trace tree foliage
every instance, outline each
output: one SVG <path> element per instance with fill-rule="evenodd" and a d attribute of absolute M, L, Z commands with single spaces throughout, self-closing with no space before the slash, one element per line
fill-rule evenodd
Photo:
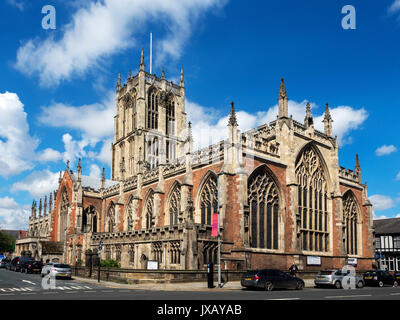
<path fill-rule="evenodd" d="M 15 248 L 15 243 L 16 239 L 13 237 L 3 232 L 0 232 L 0 251 L 1 253 L 8 252 L 13 252 Z"/>

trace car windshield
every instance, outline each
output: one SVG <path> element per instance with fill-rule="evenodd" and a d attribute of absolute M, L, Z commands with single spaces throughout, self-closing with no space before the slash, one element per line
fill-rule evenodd
<path fill-rule="evenodd" d="M 320 271 L 319 275 L 330 275 L 335 271 L 331 271 L 330 270 L 326 271 Z"/>
<path fill-rule="evenodd" d="M 54 264 L 54 267 L 57 268 L 71 268 L 69 265 L 65 264 Z"/>

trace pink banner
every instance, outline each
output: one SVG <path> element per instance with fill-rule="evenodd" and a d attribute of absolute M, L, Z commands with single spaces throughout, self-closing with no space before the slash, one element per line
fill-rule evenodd
<path fill-rule="evenodd" d="M 218 223 L 218 213 L 214 213 L 212 216 L 212 236 L 218 236 L 218 230 L 219 232 Z"/>

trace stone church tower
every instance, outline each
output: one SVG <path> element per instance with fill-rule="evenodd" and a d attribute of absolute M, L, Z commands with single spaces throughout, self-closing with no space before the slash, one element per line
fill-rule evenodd
<path fill-rule="evenodd" d="M 144 57 L 142 49 L 138 74 L 132 78 L 130 73 L 126 83 L 121 87 L 121 76 L 119 75 L 116 91 L 116 114 L 114 118 L 114 140 L 112 146 L 112 155 L 111 176 L 112 180 L 120 181 L 133 176 L 138 172 L 137 163 L 142 163 L 145 168 L 154 168 L 160 164 L 173 162 L 179 157 L 183 155 L 183 141 L 186 135 L 185 90 L 183 76 L 183 70 L 181 70 L 180 85 L 176 85 L 166 80 L 164 69 L 160 78 L 145 71 Z"/>

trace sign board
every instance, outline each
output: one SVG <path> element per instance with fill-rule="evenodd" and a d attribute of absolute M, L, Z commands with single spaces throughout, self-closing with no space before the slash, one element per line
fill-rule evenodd
<path fill-rule="evenodd" d="M 307 256 L 307 265 L 310 266 L 321 266 L 321 257 L 319 256 Z"/>
<path fill-rule="evenodd" d="M 212 216 L 212 236 L 218 236 L 219 227 L 218 224 L 218 213 L 214 213 Z"/>
<path fill-rule="evenodd" d="M 355 266 L 357 266 L 357 258 L 348 258 L 348 265 Z"/>
<path fill-rule="evenodd" d="M 154 261 L 150 260 L 148 261 L 147 262 L 147 269 L 150 270 L 158 270 L 158 261 Z"/>

